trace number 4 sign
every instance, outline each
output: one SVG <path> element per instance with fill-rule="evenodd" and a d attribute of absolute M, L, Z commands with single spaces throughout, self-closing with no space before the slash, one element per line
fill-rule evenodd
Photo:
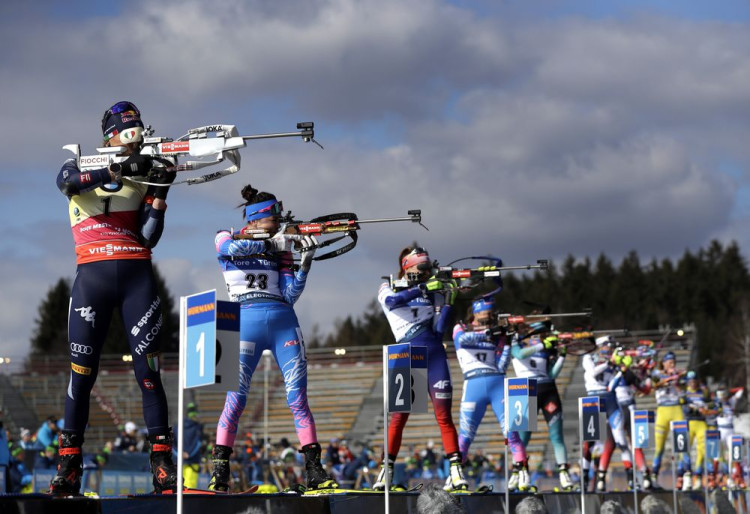
<path fill-rule="evenodd" d="M 688 425 L 687 421 L 671 421 L 670 423 L 673 436 L 673 453 L 682 453 L 689 452 L 689 448 Z"/>
<path fill-rule="evenodd" d="M 595 396 L 593 397 L 583 397 L 579 398 L 579 420 L 580 424 L 579 429 L 581 441 L 598 441 L 601 439 L 600 412 L 600 398 Z"/>

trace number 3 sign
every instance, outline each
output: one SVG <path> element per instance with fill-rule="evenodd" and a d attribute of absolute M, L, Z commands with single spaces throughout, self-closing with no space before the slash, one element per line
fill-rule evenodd
<path fill-rule="evenodd" d="M 504 424 L 503 428 L 506 434 L 509 432 L 532 431 L 536 431 L 537 411 L 537 385 L 535 379 L 521 378 L 506 378 L 504 385 L 505 400 L 504 413 Z"/>

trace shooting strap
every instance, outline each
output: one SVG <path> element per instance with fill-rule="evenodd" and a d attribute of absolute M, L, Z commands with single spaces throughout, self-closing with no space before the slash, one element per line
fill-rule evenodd
<path fill-rule="evenodd" d="M 315 261 L 327 260 L 341 255 L 350 251 L 356 246 L 358 238 L 356 231 L 359 227 L 356 223 L 348 226 L 348 230 L 344 230 L 342 235 L 328 239 L 318 244 L 317 248 L 323 248 L 331 245 L 348 237 L 352 240 L 342 246 L 321 255 L 317 255 L 312 259 Z M 309 223 L 326 223 L 338 221 L 346 221 L 357 220 L 357 215 L 354 213 L 336 213 L 313 218 Z"/>

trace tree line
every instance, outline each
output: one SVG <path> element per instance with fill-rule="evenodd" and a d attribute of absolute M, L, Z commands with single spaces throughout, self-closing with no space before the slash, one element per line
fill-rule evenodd
<path fill-rule="evenodd" d="M 693 322 L 697 330 L 697 347 L 696 362 L 709 361 L 699 372 L 734 385 L 746 384 L 745 339 L 750 330 L 750 272 L 736 242 L 725 245 L 713 240 L 707 247 L 694 252 L 687 251 L 674 262 L 670 259 L 654 260 L 644 263 L 635 251 L 630 252 L 617 266 L 603 253 L 593 261 L 589 258 L 578 259 L 570 255 L 560 264 L 550 263 L 550 267 L 542 272 L 503 275 L 503 290 L 494 298 L 502 311 L 517 314 L 529 314 L 535 305 L 548 305 L 552 312 L 576 312 L 588 307 L 594 311 L 587 327 L 558 323 L 559 328 L 572 329 L 577 328 L 647 330 L 663 326 L 680 327 Z M 394 343 L 389 326 L 377 302 L 374 298 L 363 313 L 337 320 L 333 331 L 323 338 L 314 330 L 311 345 L 342 347 L 354 345 L 380 345 Z M 496 286 L 489 285 L 458 296 L 453 313 L 453 322 L 464 318 L 474 297 L 488 292 Z M 444 337 L 451 338 L 448 330 Z"/>
<path fill-rule="evenodd" d="M 552 312 L 569 312 L 590 308 L 594 311 L 589 327 L 577 327 L 560 323 L 560 328 L 568 329 L 577 328 L 646 330 L 666 326 L 678 327 L 693 322 L 697 329 L 697 361 L 709 360 L 709 364 L 701 369 L 701 373 L 732 384 L 746 384 L 746 338 L 750 336 L 750 274 L 736 242 L 725 245 L 714 241 L 695 252 L 686 251 L 678 260 L 662 259 L 643 263 L 635 251 L 631 252 L 617 266 L 603 253 L 593 261 L 589 258 L 578 259 L 570 255 L 560 264 L 551 263 L 547 271 L 523 274 L 504 273 L 502 291 L 496 295 L 496 302 L 505 313 L 528 314 L 534 305 L 548 305 Z M 31 343 L 31 355 L 68 355 L 67 321 L 71 282 L 62 277 L 49 291 L 39 306 Z M 393 342 L 391 331 L 379 305 L 374 298 L 362 313 L 337 320 L 331 334 L 321 335 L 317 327 L 312 327 L 307 346 L 339 347 L 389 344 Z M 160 294 L 163 319 L 162 351 L 174 352 L 178 351 L 179 321 L 174 300 L 159 272 L 155 269 Z M 129 353 L 129 348 L 120 313 L 115 310 L 102 353 Z M 489 292 L 496 285 L 488 284 L 458 296 L 449 326 L 464 317 L 475 296 Z"/>

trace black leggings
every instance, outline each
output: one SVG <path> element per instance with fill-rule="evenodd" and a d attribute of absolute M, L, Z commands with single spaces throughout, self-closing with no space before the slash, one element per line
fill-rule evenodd
<path fill-rule="evenodd" d="M 102 348 L 111 321 L 113 310 L 118 308 L 122 317 L 130 346 L 136 379 L 141 389 L 144 418 L 150 435 L 166 435 L 169 431 L 168 410 L 166 397 L 159 374 L 159 356 L 162 321 L 160 301 L 150 260 L 109 260 L 78 265 L 75 281 L 73 285 L 68 320 L 68 332 L 72 370 L 66 397 L 65 412 L 65 429 L 82 435 L 88 422 L 90 393 L 96 380 Z"/>

